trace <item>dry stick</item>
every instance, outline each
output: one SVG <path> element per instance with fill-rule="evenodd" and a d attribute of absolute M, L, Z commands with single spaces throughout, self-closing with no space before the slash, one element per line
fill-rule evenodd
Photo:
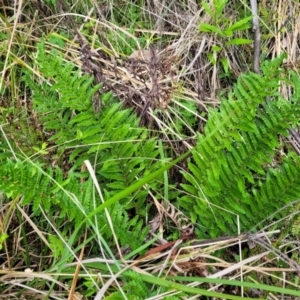
<path fill-rule="evenodd" d="M 7 53 L 5 57 L 4 65 L 2 69 L 0 83 L 0 88 L 1 90 L 4 84 L 5 72 L 6 74 L 7 67 L 9 60 L 11 49 L 13 44 L 13 40 L 15 36 L 17 29 L 16 30 L 19 20 L 19 19 L 22 14 L 22 10 L 23 0 L 15 0 L 14 5 L 14 18 L 15 18 L 13 26 L 7 48 Z"/>
<path fill-rule="evenodd" d="M 252 13 L 253 17 L 253 25 L 254 45 L 254 50 L 253 67 L 253 71 L 258 74 L 260 73 L 260 45 L 261 37 L 259 25 L 259 21 L 257 13 L 257 0 L 250 0 Z"/>
<path fill-rule="evenodd" d="M 288 139 L 292 146 L 299 156 L 300 156 L 300 152 L 299 145 L 300 145 L 298 141 L 299 139 L 299 134 L 293 129 L 289 129 L 289 132 L 291 135 Z M 295 142 L 293 139 L 293 138 L 296 140 Z"/>
<path fill-rule="evenodd" d="M 77 263 L 75 271 L 72 282 L 71 288 L 69 293 L 68 300 L 72 300 L 76 298 L 75 291 L 77 284 L 79 272 L 81 267 L 81 263 L 84 253 L 85 246 L 83 244 L 83 246 L 80 253 Z M 87 235 L 87 230 L 86 228 L 85 233 L 83 243 L 86 241 Z"/>

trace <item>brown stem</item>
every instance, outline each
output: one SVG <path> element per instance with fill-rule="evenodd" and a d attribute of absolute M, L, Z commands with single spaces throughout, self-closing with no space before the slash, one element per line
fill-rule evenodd
<path fill-rule="evenodd" d="M 254 46 L 254 50 L 253 67 L 253 71 L 258 74 L 260 73 L 260 45 L 261 37 L 259 25 L 259 21 L 257 13 L 257 0 L 250 0 L 251 4 L 251 8 L 253 17 L 253 26 Z"/>

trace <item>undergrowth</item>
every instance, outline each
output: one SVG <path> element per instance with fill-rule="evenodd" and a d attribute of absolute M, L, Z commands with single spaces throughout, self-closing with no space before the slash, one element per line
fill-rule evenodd
<path fill-rule="evenodd" d="M 243 1 L 173 1 L 168 4 L 139 1 L 106 1 L 101 7 L 91 2 L 78 2 L 70 8 L 67 0 L 25 3 L 22 11 L 16 7 L 4 12 L 5 25 L 1 34 L 1 83 L 0 200 L 3 207 L 0 219 L 0 249 L 5 255 L 0 257 L 4 267 L 10 270 L 0 281 L 1 294 L 32 299 L 32 294 L 63 299 L 77 296 L 86 299 L 185 299 L 191 295 L 216 298 L 241 299 L 237 294 L 252 297 L 252 288 L 262 289 L 261 298 L 269 292 L 297 296 L 299 281 L 292 271 L 299 271 L 299 253 L 291 245 L 299 236 L 299 155 L 292 146 L 290 132 L 299 126 L 299 104 L 300 84 L 295 56 L 296 38 L 289 35 L 295 28 L 296 11 L 281 5 L 289 21 L 281 28 L 273 19 L 278 6 L 266 7 L 264 2 L 260 4 L 261 15 L 267 23 L 263 25 L 261 74 L 251 73 L 252 55 L 251 11 Z M 261 265 L 266 263 L 290 274 L 280 279 L 270 268 L 268 275 Z M 140 49 L 152 52 L 148 63 L 142 58 L 131 59 L 130 55 Z M 29 280 L 19 286 L 14 277 L 32 274 Z M 224 267 L 225 259 L 239 263 L 241 268 L 232 265 Z M 253 237 L 257 244 L 253 250 L 245 241 Z M 188 284 L 190 279 L 198 283 L 197 288 Z M 243 278 L 244 282 L 232 280 L 237 276 Z M 227 239 L 227 235 L 235 236 L 241 233 L 247 234 Z M 287 41 L 292 38 L 294 47 L 290 47 Z M 254 260 L 253 265 L 248 266 L 247 259 Z M 260 280 L 267 285 L 251 283 Z M 285 56 L 278 49 L 287 50 Z M 286 290 L 276 286 L 289 286 Z M 268 230 L 272 236 L 267 240 Z"/>

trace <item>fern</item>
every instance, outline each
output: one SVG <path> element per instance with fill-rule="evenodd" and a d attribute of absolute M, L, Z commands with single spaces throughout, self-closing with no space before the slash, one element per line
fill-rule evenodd
<path fill-rule="evenodd" d="M 149 228 L 144 224 L 142 220 L 140 220 L 138 215 L 129 218 L 129 214 L 125 211 L 123 206 L 119 203 L 118 203 L 108 208 L 109 215 L 113 223 L 114 230 L 116 235 L 119 239 L 119 242 L 122 247 L 128 246 L 132 249 L 136 249 L 141 246 L 143 241 L 147 235 Z M 99 216 L 98 221 L 103 227 L 101 231 L 104 236 L 108 239 L 112 238 L 111 232 L 104 229 L 107 225 L 107 221 L 103 214 L 103 216 Z"/>
<path fill-rule="evenodd" d="M 54 78 L 55 84 L 50 86 L 44 82 L 44 85 L 33 83 L 29 76 L 25 76 L 25 80 L 34 92 L 34 103 L 40 121 L 51 136 L 48 140 L 55 143 L 58 147 L 57 152 L 58 160 L 66 150 L 74 169 L 79 167 L 85 159 L 91 159 L 97 155 L 99 164 L 97 171 L 101 177 L 107 179 L 105 186 L 108 190 L 121 190 L 135 180 L 145 168 L 150 166 L 152 161 L 158 154 L 155 142 L 148 139 L 147 130 L 138 127 L 139 119 L 129 110 L 122 109 L 120 103 L 114 103 L 115 99 L 109 94 L 105 96 L 108 103 L 96 117 L 91 106 L 91 98 L 99 86 L 95 88 L 88 88 L 91 84 L 91 79 L 85 76 L 86 82 L 80 76 L 79 72 L 74 72 L 74 67 L 68 63 L 64 64 L 62 58 L 53 55 L 45 56 L 42 43 L 39 47 L 39 55 L 36 59 L 40 62 L 42 74 L 49 80 Z M 45 102 L 44 94 L 49 95 L 49 100 Z M 71 88 L 64 83 L 72 81 Z"/>
<path fill-rule="evenodd" d="M 147 286 L 143 281 L 138 273 L 132 271 L 128 271 L 124 273 L 123 278 L 125 282 L 125 283 L 122 287 L 123 292 L 126 296 L 127 299 L 138 300 L 146 299 L 148 295 L 150 290 Z M 124 298 L 123 294 L 119 291 L 113 293 L 109 296 L 104 298 L 106 299 L 104 300 L 117 299 L 124 299 Z"/>
<path fill-rule="evenodd" d="M 299 109 L 295 101 L 286 101 L 278 91 L 280 81 L 282 77 L 280 67 L 282 58 L 263 65 L 264 75 L 250 74 L 241 76 L 233 90 L 229 95 L 229 99 L 223 99 L 219 109 L 210 109 L 209 118 L 205 128 L 205 135 L 199 135 L 196 147 L 193 152 L 193 158 L 188 165 L 190 173 L 183 173 L 187 183 L 182 185 L 188 194 L 181 197 L 180 202 L 183 207 L 191 212 L 193 220 L 198 222 L 203 229 L 203 236 L 236 233 L 237 228 L 236 217 L 224 210 L 228 210 L 239 215 L 243 230 L 249 230 L 252 226 L 272 213 L 282 205 L 300 196 L 299 181 L 299 158 L 293 154 L 287 156 L 281 166 L 274 168 L 268 166 L 273 162 L 279 142 L 278 134 L 287 136 L 289 127 L 297 122 L 299 115 Z M 296 77 L 292 76 L 294 86 L 299 85 L 299 81 Z"/>
<path fill-rule="evenodd" d="M 75 219 L 79 221 L 83 217 L 79 210 L 78 210 L 74 200 L 74 194 L 79 193 L 79 189 L 85 190 L 87 183 L 78 184 L 78 180 L 71 173 L 68 178 L 64 180 L 62 172 L 59 168 L 46 168 L 38 163 L 34 163 L 26 161 L 6 159 L 1 161 L 0 179 L 0 189 L 8 196 L 13 198 L 22 196 L 23 199 L 22 204 L 31 204 L 34 212 L 38 212 L 40 204 L 47 212 L 56 212 L 59 207 L 60 211 L 60 216 L 63 217 L 68 216 L 70 220 Z M 68 186 L 68 190 L 64 188 Z"/>
<path fill-rule="evenodd" d="M 92 98 L 99 89 L 99 85 L 93 86 L 92 77 L 81 74 L 75 65 L 65 62 L 59 53 L 46 53 L 44 43 L 39 43 L 37 57 L 38 69 L 44 80 L 38 82 L 29 71 L 24 71 L 24 81 L 32 91 L 33 105 L 39 124 L 43 129 L 42 142 L 47 142 L 51 148 L 45 156 L 34 159 L 34 163 L 11 160 L 7 146 L 0 157 L 3 167 L 0 172 L 3 184 L 0 188 L 9 195 L 23 195 L 23 203 L 32 203 L 36 214 L 40 205 L 50 213 L 54 203 L 55 210 L 60 209 L 62 218 L 67 214 L 76 222 L 94 209 L 93 196 L 93 186 L 88 173 L 82 170 L 84 160 L 89 159 L 95 166 L 95 171 L 101 188 L 107 198 L 130 185 L 140 176 L 151 172 L 159 166 L 153 163 L 159 156 L 155 140 L 149 138 L 148 130 L 138 127 L 139 120 L 131 110 L 126 109 L 109 93 L 101 95 L 103 104 L 99 113 L 95 115 L 92 105 Z M 287 101 L 278 91 L 281 81 L 286 79 L 279 68 L 283 58 L 263 64 L 263 75 L 252 74 L 242 75 L 235 87 L 229 94 L 228 99 L 223 99 L 219 108 L 210 110 L 204 133 L 199 135 L 192 159 L 188 163 L 189 172 L 184 172 L 186 183 L 181 185 L 187 194 L 179 198 L 180 204 L 191 213 L 192 219 L 201 223 L 203 236 L 235 232 L 237 227 L 235 216 L 215 207 L 220 207 L 240 215 L 243 230 L 248 230 L 252 225 L 261 220 L 281 206 L 299 196 L 298 171 L 299 158 L 291 153 L 273 167 L 276 151 L 279 145 L 278 134 L 287 135 L 289 126 L 297 124 L 299 116 L 298 100 L 300 92 L 299 80 L 295 74 L 291 74 L 290 80 L 295 92 L 291 101 Z M 135 249 L 147 234 L 142 220 L 135 216 L 134 211 L 139 210 L 140 216 L 147 214 L 140 207 L 145 207 L 147 191 L 142 189 L 109 209 L 122 247 L 128 244 Z M 100 214 L 98 218 L 99 229 L 108 239 L 112 234 L 104 230 L 107 221 L 105 216 Z M 162 177 L 148 186 L 156 191 L 162 190 Z M 49 168 L 49 164 L 57 166 Z"/>
<path fill-rule="evenodd" d="M 0 171 L 0 189 L 12 197 L 23 196 L 23 204 L 31 204 L 35 214 L 39 214 L 39 207 L 43 208 L 50 217 L 56 215 L 59 210 L 61 219 L 67 216 L 70 220 L 74 220 L 74 226 L 83 220 L 83 215 L 90 213 L 100 201 L 93 202 L 94 193 L 93 184 L 88 173 L 84 171 L 83 164 L 84 160 L 90 160 L 95 166 L 95 172 L 106 199 L 135 182 L 142 174 L 154 171 L 158 165 L 154 163 L 158 156 L 158 152 L 155 139 L 149 139 L 147 129 L 138 127 L 139 119 L 131 110 L 123 108 L 121 104 L 109 93 L 101 95 L 103 105 L 100 112 L 95 116 L 92 105 L 92 98 L 99 89 L 100 85 L 93 86 L 93 77 L 81 74 L 79 69 L 71 63 L 67 63 L 59 53 L 46 53 L 45 46 L 43 42 L 38 45 L 38 51 L 36 59 L 38 63 L 38 71 L 43 79 L 38 81 L 29 71 L 24 70 L 23 80 L 32 92 L 33 105 L 39 126 L 43 130 L 42 143 L 48 144 L 45 154 L 32 156 L 31 160 L 17 161 L 11 159 L 8 145 L 3 146 L 4 150 L 0 157 L 2 167 Z M 144 206 L 147 194 L 145 190 L 140 190 L 130 197 L 125 198 L 119 203 L 108 209 L 118 237 L 122 246 L 128 245 L 133 249 L 139 247 L 146 237 L 148 229 L 141 217 L 147 213 L 145 209 L 142 215 L 134 217 L 134 209 Z M 107 228 L 107 220 L 105 214 L 98 214 L 99 232 L 107 239 L 112 238 L 112 233 Z M 161 185 L 158 180 L 151 185 L 152 189 L 159 189 Z M 24 155 L 32 155 L 32 150 Z M 26 148 L 26 139 L 22 145 Z"/>

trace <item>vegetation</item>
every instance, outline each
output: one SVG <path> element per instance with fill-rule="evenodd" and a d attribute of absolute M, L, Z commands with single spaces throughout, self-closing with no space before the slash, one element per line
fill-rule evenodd
<path fill-rule="evenodd" d="M 261 44 L 257 44 L 260 31 L 251 24 L 256 10 L 243 1 L 173 1 L 168 4 L 143 1 L 95 1 L 77 2 L 58 0 L 41 2 L 31 1 L 2 4 L 0 103 L 1 120 L 0 161 L 0 198 L 1 202 L 0 229 L 1 272 L 0 293 L 6 299 L 256 299 L 275 299 L 282 294 L 299 300 L 299 246 L 300 150 L 298 129 L 300 117 L 300 83 L 297 56 L 299 52 L 297 22 L 300 4 L 265 3 L 259 5 Z M 254 63 L 258 58 L 259 68 Z"/>

